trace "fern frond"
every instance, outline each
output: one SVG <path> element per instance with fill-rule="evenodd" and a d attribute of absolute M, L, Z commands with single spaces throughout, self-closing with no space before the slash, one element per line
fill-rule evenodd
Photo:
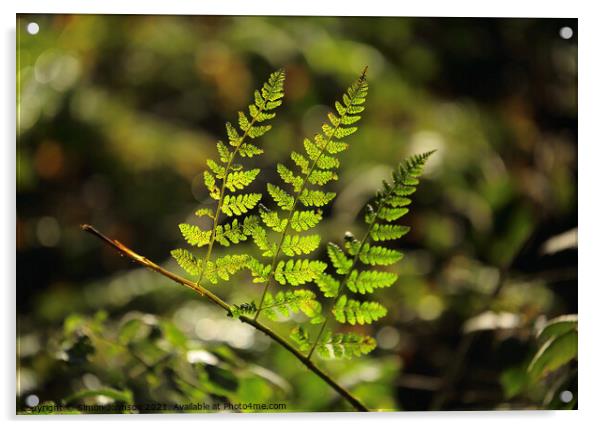
<path fill-rule="evenodd" d="M 321 207 L 326 205 L 337 195 L 333 192 L 325 192 L 318 190 L 312 190 L 304 189 L 299 196 L 299 200 L 304 206 L 309 207 Z"/>
<path fill-rule="evenodd" d="M 246 171 L 236 171 L 228 174 L 225 185 L 228 189 L 232 192 L 243 189 L 253 182 L 260 171 L 259 169 L 254 169 Z"/>
<path fill-rule="evenodd" d="M 189 274 L 194 276 L 199 275 L 200 271 L 200 267 L 201 261 L 193 255 L 188 251 L 184 249 L 175 249 L 171 251 L 171 256 L 175 259 L 179 266 L 183 269 Z"/>
<path fill-rule="evenodd" d="M 283 285 L 288 284 L 296 286 L 313 281 L 321 275 L 326 268 L 326 264 L 321 261 L 313 261 L 305 259 L 296 260 L 290 259 L 286 261 L 281 260 L 276 266 L 274 273 L 274 279 L 279 283 Z"/>
<path fill-rule="evenodd" d="M 376 289 L 381 288 L 385 288 L 391 286 L 398 278 L 397 274 L 389 272 L 384 272 L 372 270 L 368 270 L 359 272 L 357 270 L 353 270 L 348 277 L 346 284 L 349 290 L 362 294 L 371 293 Z"/>
<path fill-rule="evenodd" d="M 310 339 L 308 334 L 306 330 L 301 326 L 296 326 L 291 330 L 290 337 L 297 345 L 300 351 L 303 352 L 309 351 L 311 347 Z"/>
<path fill-rule="evenodd" d="M 314 280 L 316 284 L 325 297 L 329 298 L 336 297 L 338 293 L 340 286 L 340 282 L 332 276 L 325 273 L 323 273 Z"/>
<path fill-rule="evenodd" d="M 343 151 L 349 146 L 340 140 L 354 133 L 358 128 L 349 125 L 361 119 L 356 114 L 350 115 L 350 111 L 364 103 L 368 87 L 363 75 L 348 88 L 343 97 L 343 104 L 339 103 L 335 104 L 338 114 L 332 113 L 327 116 L 330 124 L 326 123 L 322 126 L 322 132 L 315 135 L 313 139 L 303 139 L 304 154 L 294 151 L 290 155 L 292 162 L 296 167 L 292 169 L 282 164 L 278 164 L 277 170 L 281 180 L 292 188 L 292 194 L 273 184 L 268 184 L 267 190 L 278 207 L 287 214 L 282 217 L 267 213 L 262 215 L 264 223 L 267 227 L 281 234 L 279 243 L 274 252 L 267 247 L 263 236 L 260 237 L 260 244 L 267 250 L 263 253 L 272 256 L 272 277 L 281 284 L 289 283 L 293 285 L 314 281 L 321 275 L 326 265 L 321 261 L 278 260 L 280 253 L 290 257 L 310 253 L 318 247 L 320 240 L 318 235 L 301 236 L 288 234 L 289 228 L 299 232 L 308 230 L 316 226 L 322 219 L 322 212 L 318 210 L 296 210 L 298 204 L 311 208 L 323 207 L 332 201 L 336 194 L 332 192 L 326 192 L 315 188 L 339 178 L 335 170 L 339 165 L 339 160 L 334 155 Z M 262 310 L 267 290 L 270 284 L 270 277 L 265 284 L 262 298 L 259 304 L 258 314 Z M 326 276 L 322 282 L 325 290 L 330 291 L 332 283 Z M 319 267 L 319 271 L 314 269 L 308 275 L 307 268 Z"/>
<path fill-rule="evenodd" d="M 267 232 L 263 227 L 257 226 L 252 233 L 252 237 L 258 249 L 262 251 L 262 256 L 269 257 L 274 257 L 276 250 L 276 244 L 269 241 L 267 236 Z"/>
<path fill-rule="evenodd" d="M 374 241 L 383 241 L 392 240 L 400 238 L 408 233 L 410 229 L 409 227 L 400 225 L 382 224 L 375 223 L 370 233 L 371 237 Z"/>
<path fill-rule="evenodd" d="M 287 224 L 287 219 L 280 219 L 278 212 L 269 210 L 265 208 L 260 205 L 260 215 L 262 220 L 266 227 L 271 229 L 276 232 L 283 232 Z"/>
<path fill-rule="evenodd" d="M 317 344 L 316 350 L 321 357 L 327 359 L 350 359 L 354 357 L 358 357 L 370 353 L 376 346 L 376 340 L 369 336 L 364 336 L 351 332 L 334 334 L 327 330 Z"/>
<path fill-rule="evenodd" d="M 265 297 L 263 310 L 265 315 L 272 320 L 276 320 L 283 317 L 288 317 L 295 313 L 301 312 L 313 320 L 320 316 L 321 310 L 321 304 L 317 301 L 314 293 L 308 290 L 296 290 L 292 291 L 280 291 L 274 297 L 268 292 Z"/>
<path fill-rule="evenodd" d="M 236 244 L 242 241 L 246 241 L 248 237 L 252 236 L 255 229 L 259 223 L 259 217 L 250 215 L 243 219 L 242 224 L 238 219 L 234 219 L 231 224 L 218 225 L 215 231 L 215 241 L 219 242 L 222 245 L 228 247 L 231 243 Z"/>
<path fill-rule="evenodd" d="M 184 223 L 179 225 L 180 232 L 184 238 L 190 245 L 198 247 L 202 247 L 208 244 L 210 240 L 211 231 L 206 231 L 202 230 L 197 226 Z"/>
<path fill-rule="evenodd" d="M 317 233 L 313 235 L 302 236 L 296 235 L 285 235 L 283 241 L 281 245 L 281 252 L 288 256 L 292 256 L 304 254 L 308 254 L 314 251 L 319 245 L 320 241 L 320 237 Z"/>
<path fill-rule="evenodd" d="M 369 324 L 387 315 L 387 310 L 384 306 L 377 302 L 372 302 L 368 301 L 364 302 L 360 302 L 352 299 L 348 299 L 346 295 L 341 295 L 332 310 L 332 312 L 336 320 L 340 323 L 347 323 L 352 325 L 359 324 Z"/>
<path fill-rule="evenodd" d="M 209 192 L 210 197 L 216 200 L 220 200 L 221 193 L 219 188 L 216 184 L 216 180 L 214 175 L 208 171 L 204 171 L 203 175 L 204 179 L 204 183 L 206 187 Z"/>
<path fill-rule="evenodd" d="M 264 151 L 260 148 L 250 143 L 244 143 L 239 146 L 239 150 L 238 153 L 239 153 L 241 157 L 246 157 L 251 158 L 257 155 L 261 155 Z"/>
<path fill-rule="evenodd" d="M 353 261 L 345 256 L 344 251 L 334 243 L 329 243 L 327 247 L 327 252 L 332 264 L 336 270 L 337 274 L 347 274 L 353 265 Z"/>
<path fill-rule="evenodd" d="M 201 208 L 196 211 L 195 214 L 197 217 L 201 217 L 206 216 L 213 219 L 215 215 L 214 211 L 212 209 L 206 208 Z"/>
<path fill-rule="evenodd" d="M 253 277 L 253 283 L 261 283 L 267 280 L 271 272 L 271 265 L 262 263 L 256 259 L 249 256 L 247 263 L 247 267 L 250 271 Z"/>
<path fill-rule="evenodd" d="M 282 209 L 287 211 L 292 209 L 294 202 L 294 197 L 289 194 L 278 186 L 268 183 L 267 188 L 270 195 L 276 204 Z"/>
<path fill-rule="evenodd" d="M 310 210 L 308 211 L 294 211 L 290 219 L 290 226 L 294 231 L 300 232 L 308 230 L 316 226 L 322 219 L 322 212 L 319 210 L 314 211 Z"/>
<path fill-rule="evenodd" d="M 239 271 L 247 267 L 248 255 L 227 255 L 221 258 L 217 258 L 211 266 L 211 269 L 206 268 L 206 276 L 209 278 L 214 277 L 214 273 L 219 278 L 223 280 L 228 281 L 232 275 L 236 274 Z"/>
<path fill-rule="evenodd" d="M 360 261 L 365 264 L 387 266 L 392 264 L 402 259 L 403 257 L 403 253 L 399 251 L 381 246 L 374 246 L 366 243 L 362 248 L 359 257 Z M 354 255 L 356 254 L 353 250 L 349 250 L 350 254 Z M 351 245 L 350 247 L 347 249 L 351 249 Z"/>
<path fill-rule="evenodd" d="M 243 214 L 254 208 L 261 199 L 262 195 L 257 193 L 252 193 L 250 194 L 226 195 L 223 199 L 222 207 L 221 208 L 222 212 L 228 216 L 239 215 Z"/>

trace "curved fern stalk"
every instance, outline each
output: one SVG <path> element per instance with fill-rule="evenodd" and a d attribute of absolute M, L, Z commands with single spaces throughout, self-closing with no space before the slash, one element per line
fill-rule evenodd
<path fill-rule="evenodd" d="M 235 193 L 243 190 L 253 182 L 259 173 L 259 169 L 243 170 L 242 166 L 236 162 L 239 157 L 251 157 L 262 154 L 263 150 L 246 140 L 255 139 L 262 136 L 272 128 L 265 122 L 275 117 L 275 109 L 282 104 L 285 71 L 281 69 L 271 74 L 262 88 L 254 92 L 254 103 L 248 106 L 249 117 L 242 111 L 238 112 L 238 129 L 228 121 L 226 125 L 229 147 L 221 141 L 216 142 L 219 160 L 207 159 L 208 170 L 204 171 L 204 183 L 211 198 L 217 201 L 215 211 L 209 208 L 198 209 L 195 214 L 200 217 L 209 217 L 212 221 L 212 229 L 204 230 L 197 226 L 184 223 L 178 226 L 185 240 L 193 247 L 206 247 L 205 255 L 201 260 L 185 249 L 175 249 L 171 253 L 181 267 L 191 275 L 197 276 L 197 286 L 204 278 L 215 284 L 220 280 L 229 280 L 230 276 L 245 267 L 248 259 L 248 255 L 228 255 L 211 262 L 212 252 L 216 241 L 226 247 L 248 239 L 259 222 L 259 217 L 252 215 L 233 219 L 230 223 L 220 224 L 220 216 L 223 214 L 228 217 L 245 215 L 260 202 L 261 194 L 255 193 Z"/>
<path fill-rule="evenodd" d="M 350 126 L 360 120 L 368 90 L 366 79 L 367 67 L 361 75 L 347 90 L 341 103 L 337 101 L 334 105 L 338 114 L 328 113 L 329 123 L 322 124 L 322 132 L 314 136 L 313 140 L 304 139 L 305 155 L 292 151 L 291 160 L 296 166 L 297 173 L 282 164 L 277 164 L 277 170 L 283 182 L 292 189 L 292 193 L 268 182 L 267 189 L 272 198 L 281 211 L 281 216 L 276 209 L 271 211 L 260 205 L 260 216 L 266 228 L 260 226 L 255 229 L 253 236 L 255 242 L 264 257 L 271 258 L 271 264 L 264 264 L 251 258 L 248 265 L 256 283 L 264 283 L 263 290 L 255 318 L 276 300 L 268 291 L 272 279 L 282 285 L 296 286 L 315 281 L 325 270 L 326 264 L 321 261 L 306 259 L 294 259 L 293 257 L 312 253 L 320 245 L 320 236 L 316 234 L 307 235 L 289 234 L 291 229 L 297 232 L 305 232 L 316 226 L 322 219 L 321 207 L 327 205 L 335 196 L 335 192 L 324 192 L 318 188 L 338 178 L 336 171 L 339 165 L 339 160 L 335 155 L 347 149 L 348 144 L 340 140 L 357 132 L 357 126 Z M 311 306 L 314 311 L 304 313 L 309 316 L 312 323 L 321 323 L 322 319 L 320 302 L 314 300 Z M 269 241 L 267 228 L 281 235 L 276 242 Z M 274 321 L 276 312 L 267 310 L 266 316 Z M 307 209 L 297 210 L 299 203 Z M 280 258 L 281 253 L 292 259 Z"/>
<path fill-rule="evenodd" d="M 397 275 L 392 272 L 358 268 L 359 263 L 370 267 L 391 265 L 403 258 L 403 252 L 382 246 L 379 242 L 398 239 L 409 233 L 410 227 L 392 223 L 409 212 L 407 207 L 412 201 L 407 197 L 415 192 L 419 177 L 428 158 L 434 151 L 408 158 L 393 172 L 392 183 L 383 180 L 383 188 L 377 192 L 372 204 L 368 204 L 364 220 L 367 225 L 367 230 L 361 240 L 357 240 L 350 232 L 345 235 L 345 251 L 332 242 L 328 244 L 328 257 L 337 274 L 343 277 L 340 281 L 332 275 L 324 273 L 317 279 L 316 283 L 326 298 L 334 298 L 334 304 L 322 323 L 315 339 L 312 344 L 306 331 L 301 327 L 295 328 L 291 335 L 302 351 L 307 351 L 310 360 L 315 350 L 324 358 L 349 358 L 369 353 L 377 346 L 374 338 L 353 333 L 334 334 L 325 329 L 331 315 L 340 323 L 353 325 L 358 324 L 369 324 L 387 315 L 387 308 L 375 301 L 360 301 L 347 297 L 346 291 L 361 295 L 372 293 L 375 289 L 389 287 L 397 280 Z"/>

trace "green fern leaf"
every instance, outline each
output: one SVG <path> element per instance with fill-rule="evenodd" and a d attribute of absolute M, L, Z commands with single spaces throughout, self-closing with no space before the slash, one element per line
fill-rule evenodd
<path fill-rule="evenodd" d="M 198 276 L 200 272 L 201 261 L 193 255 L 188 251 L 184 249 L 175 249 L 171 251 L 171 256 L 175 259 L 179 266 L 185 270 L 189 274 L 194 276 Z"/>
<path fill-rule="evenodd" d="M 291 330 L 290 337 L 297 345 L 301 352 L 306 352 L 310 350 L 311 346 L 309 336 L 306 330 L 301 326 L 296 326 Z"/>
<path fill-rule="evenodd" d="M 369 336 L 363 336 L 352 332 L 333 334 L 328 330 L 320 340 L 317 345 L 316 350 L 321 357 L 327 359 L 349 359 L 370 353 L 376 346 L 376 340 Z"/>
<path fill-rule="evenodd" d="M 220 165 L 213 160 L 211 159 L 207 159 L 206 162 L 207 165 L 215 175 L 216 179 L 222 179 L 225 177 L 225 173 L 226 171 L 225 167 Z"/>
<path fill-rule="evenodd" d="M 221 209 L 227 216 L 240 215 L 247 212 L 253 208 L 259 202 L 261 198 L 261 194 L 255 193 L 250 194 L 228 195 L 224 197 Z"/>
<path fill-rule="evenodd" d="M 277 171 L 284 182 L 292 185 L 295 192 L 299 192 L 303 185 L 303 178 L 295 175 L 292 171 L 282 164 L 278 163 L 277 166 Z"/>
<path fill-rule="evenodd" d="M 276 204 L 281 208 L 288 211 L 292 209 L 294 202 L 294 197 L 289 194 L 278 186 L 268 183 L 267 186 L 268 193 L 269 193 Z"/>
<path fill-rule="evenodd" d="M 254 181 L 260 170 L 258 169 L 253 169 L 248 171 L 236 171 L 228 174 L 225 185 L 233 193 L 236 189 L 241 190 L 247 186 Z"/>
<path fill-rule="evenodd" d="M 215 240 L 224 246 L 228 247 L 231 243 L 236 244 L 242 241 L 246 241 L 248 237 L 252 235 L 259 222 L 258 216 L 248 216 L 240 223 L 238 219 L 234 219 L 231 224 L 218 225 L 215 230 Z"/>
<path fill-rule="evenodd" d="M 302 174 L 307 175 L 305 174 L 309 174 L 310 167 L 309 166 L 309 160 L 308 160 L 302 155 L 294 151 L 291 154 L 291 158 L 293 161 L 299 168 Z"/>
<path fill-rule="evenodd" d="M 370 233 L 371 237 L 374 241 L 381 241 L 392 240 L 400 238 L 408 233 L 410 229 L 408 226 L 395 225 L 385 224 L 374 224 L 372 229 Z"/>
<path fill-rule="evenodd" d="M 324 170 L 314 169 L 308 177 L 308 182 L 312 184 L 321 186 L 331 181 L 338 180 L 338 175 L 334 171 L 328 170 Z"/>
<path fill-rule="evenodd" d="M 320 237 L 317 233 L 313 235 L 302 236 L 296 235 L 285 235 L 281 246 L 281 250 L 285 255 L 290 256 L 305 254 L 308 254 L 314 251 L 319 245 L 320 241 Z"/>
<path fill-rule="evenodd" d="M 222 141 L 218 141 L 217 144 L 217 149 L 220 157 L 220 161 L 226 164 L 230 162 L 232 158 L 232 154 L 228 148 Z"/>
<path fill-rule="evenodd" d="M 299 196 L 299 200 L 304 206 L 309 207 L 320 207 L 326 205 L 337 195 L 332 192 L 325 192 L 317 190 L 312 190 L 304 189 L 302 193 Z"/>
<path fill-rule="evenodd" d="M 208 217 L 213 219 L 214 217 L 214 212 L 212 209 L 206 208 L 202 208 L 195 211 L 195 215 L 199 217 L 207 216 Z"/>
<path fill-rule="evenodd" d="M 253 283 L 263 283 L 268 279 L 271 272 L 271 265 L 262 263 L 256 259 L 249 256 L 246 264 L 251 273 L 253 277 Z"/>
<path fill-rule="evenodd" d="M 350 275 L 347 281 L 347 286 L 352 292 L 361 293 L 359 294 L 371 293 L 378 288 L 383 288 L 391 286 L 397 279 L 397 274 L 389 272 L 373 271 L 369 270 L 360 272 L 353 270 Z"/>
<path fill-rule="evenodd" d="M 291 259 L 287 261 L 281 261 L 278 263 L 274 272 L 274 279 L 279 283 L 283 285 L 288 284 L 295 286 L 313 281 L 321 275 L 326 268 L 326 264 L 321 261 L 312 261 L 304 259 L 300 260 L 293 260 Z"/>
<path fill-rule="evenodd" d="M 252 236 L 254 241 L 256 245 L 262 252 L 262 256 L 269 257 L 273 257 L 276 252 L 276 244 L 272 243 L 268 240 L 267 233 L 265 229 L 259 226 L 253 230 Z"/>
<path fill-rule="evenodd" d="M 400 218 L 409 212 L 409 209 L 404 207 L 392 208 L 384 207 L 379 210 L 377 217 L 381 219 L 385 220 L 389 222 L 396 220 Z"/>
<path fill-rule="evenodd" d="M 314 211 L 310 210 L 308 211 L 296 211 L 292 213 L 291 220 L 291 228 L 298 232 L 306 231 L 316 226 L 322 219 L 322 212 L 319 210 Z"/>
<path fill-rule="evenodd" d="M 295 313 L 301 312 L 307 316 L 314 319 L 321 314 L 321 304 L 317 301 L 314 293 L 308 290 L 296 290 L 294 291 L 280 291 L 273 297 L 268 291 L 265 297 L 263 309 L 264 314 L 271 320 L 276 320 L 283 317 L 286 318 Z"/>
<path fill-rule="evenodd" d="M 228 281 L 232 275 L 236 274 L 239 271 L 247 267 L 248 255 L 226 255 L 226 256 L 219 258 L 215 260 L 214 264 L 212 264 L 211 269 L 206 269 L 208 276 L 213 270 L 217 276 L 223 280 Z"/>
<path fill-rule="evenodd" d="M 287 219 L 281 219 L 276 211 L 266 210 L 268 209 L 260 210 L 260 215 L 263 222 L 266 226 L 276 232 L 283 232 L 287 224 Z"/>
<path fill-rule="evenodd" d="M 325 273 L 323 273 L 314 280 L 316 284 L 325 297 L 329 298 L 336 297 L 338 293 L 340 285 L 339 281 L 332 276 Z"/>
<path fill-rule="evenodd" d="M 380 246 L 372 246 L 368 244 L 365 244 L 362 249 L 359 258 L 363 263 L 371 265 L 380 265 L 385 266 L 390 265 L 402 259 L 403 253 L 399 251 Z"/>
<path fill-rule="evenodd" d="M 243 143 L 239 148 L 238 152 L 241 156 L 242 157 L 246 157 L 251 158 L 257 155 L 261 155 L 264 151 L 256 146 L 250 143 Z"/>
<path fill-rule="evenodd" d="M 209 192 L 211 198 L 218 200 L 220 199 L 220 190 L 216 185 L 216 180 L 214 175 L 208 171 L 204 171 L 203 175 L 204 179 L 204 183 Z"/>
<path fill-rule="evenodd" d="M 210 240 L 211 235 L 211 231 L 205 231 L 201 230 L 198 226 L 183 223 L 179 224 L 179 228 L 183 237 L 189 244 L 193 246 L 202 247 L 208 244 Z"/>
<path fill-rule="evenodd" d="M 379 303 L 375 302 L 360 302 L 352 299 L 348 299 L 346 295 L 342 295 L 337 301 L 331 312 L 339 323 L 347 323 L 352 325 L 359 324 L 369 324 L 387 315 L 387 309 Z"/>
<path fill-rule="evenodd" d="M 327 247 L 327 252 L 330 259 L 338 274 L 347 274 L 352 267 L 353 261 L 345 256 L 344 252 L 337 245 L 333 243 L 329 243 Z"/>

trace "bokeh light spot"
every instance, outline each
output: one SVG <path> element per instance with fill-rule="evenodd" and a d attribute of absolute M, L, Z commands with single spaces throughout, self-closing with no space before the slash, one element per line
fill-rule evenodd
<path fill-rule="evenodd" d="M 60 227 L 57 220 L 53 217 L 46 216 L 48 217 L 43 217 L 37 222 L 36 233 L 38 240 L 43 246 L 48 247 L 52 247 L 56 246 L 59 242 L 61 236 Z"/>

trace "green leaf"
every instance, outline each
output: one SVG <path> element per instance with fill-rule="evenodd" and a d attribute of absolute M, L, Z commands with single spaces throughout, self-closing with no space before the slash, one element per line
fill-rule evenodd
<path fill-rule="evenodd" d="M 332 243 L 328 243 L 327 250 L 328 255 L 332 263 L 335 268 L 337 273 L 343 275 L 348 273 L 352 266 L 353 262 L 351 259 L 347 258 L 345 254 L 336 244 Z"/>
<path fill-rule="evenodd" d="M 212 265 L 207 267 L 204 274 L 208 277 L 213 277 L 213 272 L 219 278 L 226 281 L 230 280 L 230 276 L 247 267 L 247 263 L 249 258 L 248 255 L 228 255 L 216 259 Z"/>
<path fill-rule="evenodd" d="M 325 297 L 330 298 L 337 296 L 340 285 L 339 281 L 332 276 L 323 272 L 322 274 L 315 279 L 315 283 L 321 291 Z"/>
<path fill-rule="evenodd" d="M 360 302 L 352 299 L 348 299 L 346 295 L 342 295 L 337 301 L 332 310 L 332 312 L 338 322 L 343 323 L 347 323 L 352 325 L 359 324 L 369 324 L 387 315 L 387 309 L 378 302 L 372 302 L 368 301 L 364 302 Z"/>
<path fill-rule="evenodd" d="M 249 215 L 240 223 L 238 219 L 234 219 L 231 224 L 218 225 L 215 230 L 215 240 L 224 246 L 228 247 L 231 243 L 236 244 L 242 241 L 246 241 L 248 237 L 252 236 L 255 229 L 259 224 L 259 219 L 257 216 Z"/>
<path fill-rule="evenodd" d="M 224 178 L 226 173 L 226 169 L 225 167 L 220 165 L 213 160 L 211 159 L 207 159 L 206 162 L 208 166 L 215 175 L 216 179 L 222 179 Z"/>
<path fill-rule="evenodd" d="M 284 165 L 279 163 L 277 166 L 277 171 L 284 182 L 292 185 L 294 191 L 298 193 L 301 189 L 303 184 L 303 178 L 297 176 L 290 170 Z"/>
<path fill-rule="evenodd" d="M 291 158 L 293 161 L 299 168 L 302 174 L 308 174 L 309 172 L 309 160 L 308 160 L 302 155 L 294 151 L 291 154 Z"/>
<path fill-rule="evenodd" d="M 248 171 L 239 171 L 233 172 L 228 174 L 225 185 L 232 193 L 237 190 L 242 190 L 254 181 L 260 170 L 258 169 L 253 169 Z"/>
<path fill-rule="evenodd" d="M 230 162 L 231 160 L 232 155 L 230 151 L 226 145 L 221 141 L 217 141 L 217 149 L 220 157 L 220 161 L 221 161 L 226 164 Z"/>
<path fill-rule="evenodd" d="M 256 245 L 262 252 L 262 256 L 269 257 L 273 257 L 276 251 L 276 244 L 269 241 L 267 237 L 267 233 L 265 229 L 259 226 L 254 229 L 252 236 L 254 241 Z"/>
<path fill-rule="evenodd" d="M 206 216 L 212 219 L 214 218 L 214 213 L 212 209 L 208 208 L 200 208 L 202 209 L 198 209 L 195 213 L 196 216 L 201 217 Z"/>
<path fill-rule="evenodd" d="M 375 241 L 381 241 L 392 240 L 400 238 L 407 234 L 411 230 L 408 226 L 385 224 L 381 224 L 375 223 L 370 232 L 370 237 Z"/>
<path fill-rule="evenodd" d="M 201 261 L 193 255 L 188 251 L 184 249 L 176 249 L 171 251 L 172 256 L 180 266 L 182 268 L 189 274 L 195 276 L 199 276 L 200 272 Z"/>
<path fill-rule="evenodd" d="M 397 274 L 389 272 L 373 271 L 363 271 L 358 273 L 358 270 L 353 270 L 350 275 L 347 282 L 347 286 L 352 292 L 361 293 L 359 294 L 371 293 L 378 288 L 383 288 L 391 286 L 397 279 Z"/>
<path fill-rule="evenodd" d="M 278 213 L 275 211 L 271 211 L 266 209 L 260 211 L 260 215 L 263 222 L 266 226 L 276 232 L 283 232 L 285 228 L 287 223 L 287 219 L 280 219 Z"/>
<path fill-rule="evenodd" d="M 284 190 L 275 185 L 268 183 L 267 186 L 268 193 L 269 193 L 276 204 L 282 209 L 288 211 L 292 209 L 294 202 L 294 198 Z"/>
<path fill-rule="evenodd" d="M 290 256 L 305 254 L 308 254 L 314 251 L 319 245 L 320 241 L 320 237 L 317 233 L 313 235 L 302 236 L 296 235 L 285 235 L 281 245 L 281 250 L 285 255 Z"/>
<path fill-rule="evenodd" d="M 396 220 L 400 218 L 409 212 L 409 209 L 404 207 L 392 208 L 382 207 L 378 213 L 378 217 L 385 220 L 389 222 Z"/>
<path fill-rule="evenodd" d="M 308 290 L 296 290 L 294 291 L 280 291 L 274 297 L 268 292 L 265 297 L 262 309 L 263 313 L 271 320 L 276 320 L 282 317 L 288 317 L 295 313 L 301 312 L 312 319 L 321 313 L 321 304 L 317 301 L 314 293 Z"/>
<path fill-rule="evenodd" d="M 372 337 L 360 335 L 352 332 L 333 334 L 328 330 L 323 336 L 317 345 L 316 350 L 321 357 L 327 359 L 350 359 L 370 353 L 376 346 L 376 341 Z"/>
<path fill-rule="evenodd" d="M 306 211 L 296 211 L 292 214 L 291 219 L 291 228 L 296 231 L 300 232 L 308 230 L 316 226 L 322 219 L 322 212 L 319 210 L 310 210 Z"/>
<path fill-rule="evenodd" d="M 359 258 L 363 263 L 371 265 L 381 265 L 385 266 L 390 265 L 402 259 L 403 253 L 399 251 L 380 246 L 372 246 L 367 243 L 365 243 L 360 253 Z"/>
<path fill-rule="evenodd" d="M 544 342 L 553 337 L 561 335 L 565 333 L 573 330 L 577 330 L 577 326 L 578 322 L 576 313 L 571 315 L 565 315 L 549 320 L 541 331 L 538 335 L 538 340 Z"/>
<path fill-rule="evenodd" d="M 208 171 L 204 171 L 203 175 L 204 179 L 204 183 L 210 194 L 210 197 L 216 200 L 220 200 L 220 191 L 216 184 L 215 176 Z"/>
<path fill-rule="evenodd" d="M 546 341 L 542 347 L 538 351 L 529 365 L 528 371 L 532 378 L 536 380 L 560 367 L 573 359 L 577 358 L 578 346 L 578 336 L 577 331 L 571 330 L 561 335 L 552 337 Z"/>
<path fill-rule="evenodd" d="M 298 347 L 301 352 L 307 352 L 311 349 L 311 345 L 307 331 L 301 326 L 297 326 L 292 329 L 290 334 L 290 338 L 296 343 L 297 343 Z"/>
<path fill-rule="evenodd" d="M 263 264 L 256 259 L 249 256 L 246 266 L 250 270 L 253 277 L 253 283 L 263 283 L 269 279 L 269 275 L 271 271 L 271 265 L 267 264 Z"/>
<path fill-rule="evenodd" d="M 211 235 L 211 230 L 205 231 L 201 230 L 198 226 L 183 223 L 179 224 L 179 228 L 183 237 L 189 244 L 193 246 L 202 247 L 209 243 Z"/>
<path fill-rule="evenodd" d="M 326 264 L 321 261 L 312 261 L 304 259 L 300 260 L 291 260 L 285 261 L 279 261 L 274 272 L 274 279 L 279 283 L 283 285 L 288 284 L 295 286 L 313 281 L 321 275 L 326 268 Z"/>
<path fill-rule="evenodd" d="M 227 216 L 240 215 L 247 212 L 253 208 L 259 202 L 261 198 L 261 194 L 252 193 L 250 194 L 228 195 L 224 197 L 221 209 Z"/>
<path fill-rule="evenodd" d="M 307 207 L 313 206 L 316 207 L 320 207 L 326 205 L 337 195 L 333 192 L 327 192 L 327 193 L 317 190 L 312 190 L 304 189 L 302 193 L 300 194 L 299 199 L 300 202 Z"/>
<path fill-rule="evenodd" d="M 246 157 L 251 158 L 257 155 L 261 155 L 264 151 L 256 146 L 250 143 L 244 143 L 240 145 L 238 152 L 241 156 L 242 157 Z"/>
<path fill-rule="evenodd" d="M 328 170 L 324 170 L 314 169 L 311 173 L 308 178 L 308 182 L 312 184 L 322 186 L 331 181 L 338 180 L 338 175 L 334 171 Z"/>

